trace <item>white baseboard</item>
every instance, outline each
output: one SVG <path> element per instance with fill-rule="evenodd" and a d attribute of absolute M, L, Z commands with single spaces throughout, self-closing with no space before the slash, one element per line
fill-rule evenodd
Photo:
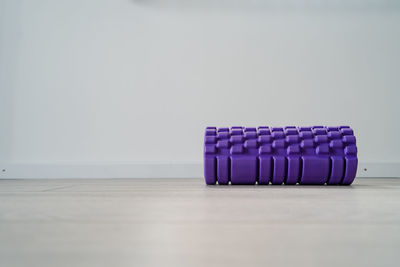
<path fill-rule="evenodd" d="M 32 164 L 10 163 L 0 163 L 0 179 L 15 179 L 20 178 L 24 179 L 35 178 L 203 178 L 203 166 L 201 162 L 195 162 L 149 163 L 121 162 L 98 162 L 96 163 L 42 163 Z M 400 162 L 360 162 L 357 173 L 357 177 L 400 177 Z"/>
<path fill-rule="evenodd" d="M 25 179 L 34 178 L 199 178 L 203 176 L 202 163 L 179 163 L 175 162 L 171 163 L 151 163 L 101 162 L 95 163 L 66 163 L 14 164 L 0 164 L 0 178 L 6 179 L 21 178 Z"/>
<path fill-rule="evenodd" d="M 357 177 L 400 177 L 400 162 L 359 162 L 357 173 Z"/>

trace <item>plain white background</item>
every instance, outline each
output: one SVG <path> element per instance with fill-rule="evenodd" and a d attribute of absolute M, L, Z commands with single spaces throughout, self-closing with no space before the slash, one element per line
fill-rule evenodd
<path fill-rule="evenodd" d="M 205 126 L 312 125 L 351 125 L 356 132 L 360 164 L 359 175 L 400 176 L 399 108 L 400 60 L 400 10 L 394 1 L 285 1 L 245 1 L 113 0 L 48 1 L 0 0 L 0 177 L 182 177 L 201 176 L 203 131 Z"/>

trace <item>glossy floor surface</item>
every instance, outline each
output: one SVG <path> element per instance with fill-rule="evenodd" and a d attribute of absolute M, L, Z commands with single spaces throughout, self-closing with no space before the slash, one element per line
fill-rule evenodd
<path fill-rule="evenodd" d="M 359 179 L 351 186 L 205 186 L 202 179 L 166 179 L 32 180 L 0 180 L 0 266 L 97 266 L 208 266 L 308 266 L 400 266 L 400 179 L 369 178 Z"/>

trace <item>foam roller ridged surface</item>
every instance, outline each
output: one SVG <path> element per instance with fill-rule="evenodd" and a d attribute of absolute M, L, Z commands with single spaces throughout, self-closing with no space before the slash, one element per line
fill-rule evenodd
<path fill-rule="evenodd" d="M 327 127 L 323 126 L 303 127 L 288 126 L 283 128 L 262 126 L 257 128 L 247 127 L 237 127 L 225 128 L 207 127 L 205 132 L 204 147 L 204 172 L 206 184 L 212 185 L 217 183 L 221 185 L 234 184 L 285 184 L 289 185 L 300 184 L 305 185 L 309 184 L 314 185 L 349 185 L 353 182 L 356 175 L 358 161 L 357 154 L 356 139 L 352 130 L 349 126 Z"/>

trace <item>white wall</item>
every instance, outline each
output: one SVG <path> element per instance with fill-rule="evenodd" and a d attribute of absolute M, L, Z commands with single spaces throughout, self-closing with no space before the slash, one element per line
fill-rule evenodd
<path fill-rule="evenodd" d="M 56 1 L 0 0 L 0 177 L 106 177 L 201 176 L 203 130 L 206 125 L 222 126 L 239 125 L 326 125 L 349 124 L 356 130 L 361 166 L 360 175 L 400 176 L 399 108 L 400 72 L 400 10 L 395 1 L 329 1 L 287 1 L 282 5 L 276 0 L 191 1 L 167 0 L 86 0 Z"/>

